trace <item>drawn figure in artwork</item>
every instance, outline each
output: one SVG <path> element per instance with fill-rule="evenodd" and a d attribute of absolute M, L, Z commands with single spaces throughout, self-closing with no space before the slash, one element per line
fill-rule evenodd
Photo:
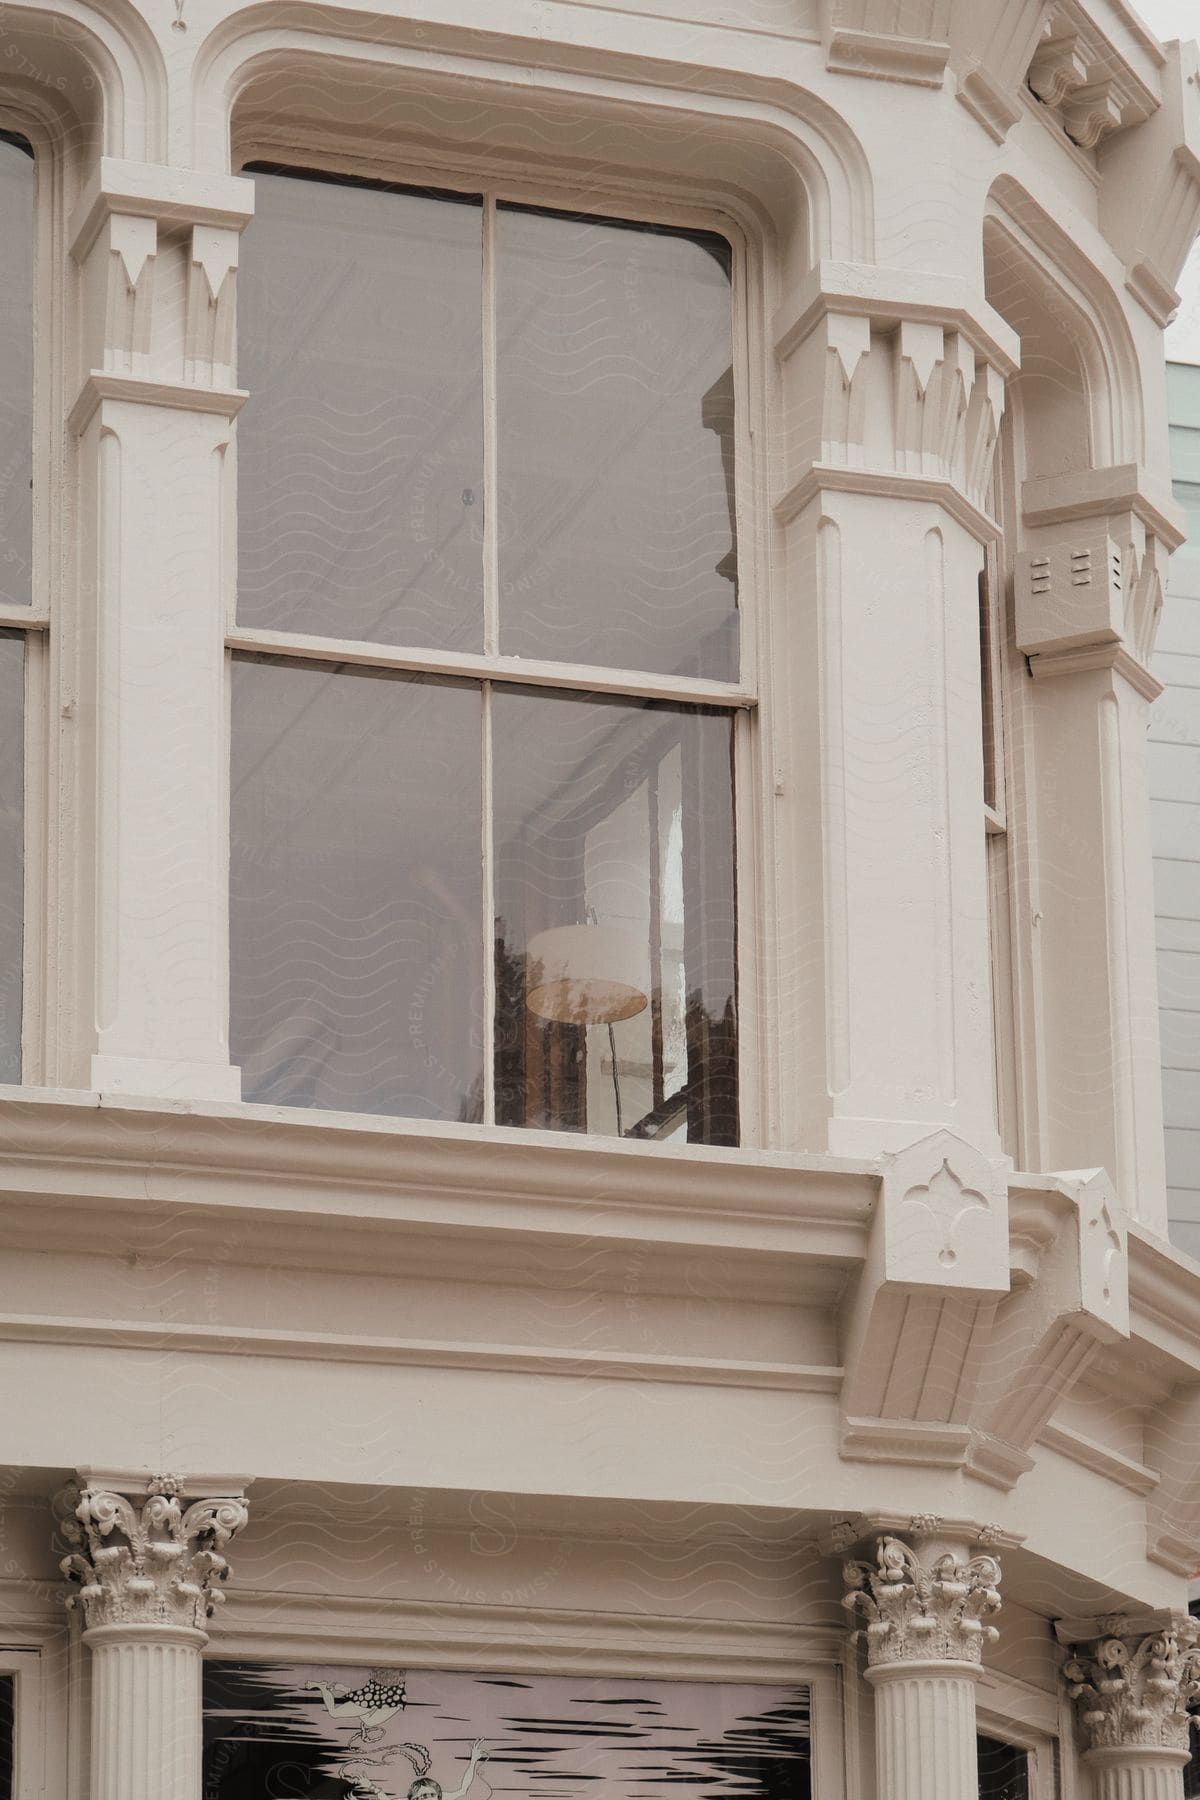
<path fill-rule="evenodd" d="M 307 1685 L 320 1691 L 329 1715 L 336 1719 L 358 1719 L 357 1729 L 347 1742 L 347 1746 L 378 1742 L 383 1735 L 383 1726 L 405 1706 L 405 1676 L 401 1671 L 389 1668 L 372 1668 L 367 1681 L 348 1693 L 340 1683 L 334 1684 L 313 1681 Z"/>
<path fill-rule="evenodd" d="M 476 1739 L 473 1743 L 467 1768 L 461 1784 L 453 1790 L 445 1790 L 440 1783 L 429 1775 L 428 1770 L 418 1772 L 417 1778 L 408 1790 L 407 1800 L 465 1800 L 474 1783 L 480 1765 L 487 1760 L 487 1751 L 483 1740 Z"/>
<path fill-rule="evenodd" d="M 407 1791 L 406 1800 L 466 1800 L 481 1764 L 487 1760 L 487 1750 L 482 1740 L 475 1740 L 462 1782 L 454 1790 L 447 1790 L 429 1774 L 431 1759 L 429 1751 L 422 1746 L 406 1744 L 399 1751 L 413 1764 L 415 1779 Z M 392 1796 L 370 1779 L 361 1775 L 355 1777 L 345 1800 L 392 1800 Z"/>

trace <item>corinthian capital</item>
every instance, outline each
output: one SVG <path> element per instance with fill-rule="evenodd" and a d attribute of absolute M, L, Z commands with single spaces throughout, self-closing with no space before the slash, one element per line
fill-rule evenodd
<path fill-rule="evenodd" d="M 1001 1600 L 998 1588 L 1001 1573 L 998 1559 L 986 1554 L 968 1558 L 953 1550 L 943 1551 L 927 1567 L 910 1546 L 893 1535 L 879 1538 L 875 1563 L 847 1560 L 842 1569 L 849 1590 L 842 1604 L 865 1615 L 869 1665 L 878 1666 L 908 1662 L 947 1661 L 979 1664 L 985 1644 L 998 1638 L 997 1629 L 984 1619 L 1000 1610 Z"/>
<path fill-rule="evenodd" d="M 99 1487 L 86 1486 L 61 1529 L 74 1550 L 60 1562 L 63 1574 L 80 1588 L 68 1597 L 68 1606 L 81 1605 L 87 1629 L 128 1624 L 181 1626 L 202 1629 L 224 1597 L 213 1584 L 225 1580 L 229 1567 L 221 1551 L 247 1520 L 247 1505 L 241 1497 L 203 1497 L 184 1509 L 180 1500 L 181 1481 L 171 1476 L 155 1476 L 147 1484 L 145 1496 L 131 1497 Z"/>
<path fill-rule="evenodd" d="M 1102 1636 L 1083 1648 L 1075 1648 L 1064 1666 L 1063 1675 L 1071 1697 L 1076 1703 L 1089 1750 L 1114 1750 L 1145 1747 L 1188 1752 L 1188 1703 L 1200 1697 L 1200 1622 L 1185 1616 L 1147 1636 L 1119 1636 L 1120 1621 L 1111 1621 L 1115 1634 Z"/>

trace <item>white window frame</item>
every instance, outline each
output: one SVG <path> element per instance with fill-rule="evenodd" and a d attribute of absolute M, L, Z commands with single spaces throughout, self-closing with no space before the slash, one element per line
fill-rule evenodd
<path fill-rule="evenodd" d="M 22 932 L 20 1085 L 43 1084 L 47 1079 L 46 1023 L 49 1013 L 49 941 L 46 926 L 51 858 L 55 847 L 50 818 L 51 569 L 60 565 L 52 530 L 62 532 L 61 509 L 51 504 L 51 492 L 58 489 L 63 441 L 55 404 L 65 386 L 62 278 L 57 272 L 57 222 L 61 213 L 64 180 L 63 159 L 47 121 L 0 91 L 0 128 L 26 139 L 33 151 L 33 385 L 32 464 L 34 470 L 30 597 L 27 605 L 0 602 L 0 630 L 24 633 L 23 812 L 24 883 Z"/>
<path fill-rule="evenodd" d="M 765 685 L 757 623 L 767 561 L 769 502 L 758 451 L 763 393 L 752 372 L 766 352 L 766 333 L 758 319 L 761 279 L 755 247 L 739 219 L 719 208 L 628 186 L 590 184 L 586 192 L 527 170 L 496 175 L 477 163 L 438 157 L 418 162 L 299 142 L 295 135 L 238 138 L 233 166 L 239 174 L 260 161 L 337 179 L 340 175 L 483 196 L 484 291 L 494 295 L 494 222 L 498 202 L 719 234 L 731 245 L 731 333 L 734 390 L 735 506 L 738 552 L 739 678 L 730 682 L 508 656 L 490 650 L 473 654 L 244 627 L 238 622 L 236 564 L 229 574 L 226 649 L 228 666 L 237 652 L 362 665 L 557 691 L 604 694 L 717 707 L 729 712 L 733 729 L 739 1148 L 760 1147 L 767 1139 L 765 1092 L 767 1014 L 763 987 L 762 846 L 765 841 L 762 694 Z M 484 336 L 484 427 L 488 447 L 485 516 L 491 519 L 491 555 L 485 543 L 485 644 L 494 638 L 499 605 L 496 562 L 495 430 L 494 333 Z M 494 968 L 485 954 L 488 1056 L 494 1055 Z M 494 1075 L 489 1062 L 483 1125 L 494 1128 Z M 232 451 L 231 507 L 237 507 L 236 431 Z M 485 855 L 490 869 L 490 822 L 485 819 Z M 230 544 L 237 542 L 236 517 L 231 520 Z M 500 1127 L 520 1137 L 523 1127 Z"/>
<path fill-rule="evenodd" d="M 13 1800 L 50 1800 L 66 1791 L 65 1747 L 66 1733 L 61 1706 L 60 1682 L 51 1681 L 47 1665 L 48 1648 L 29 1646 L 0 1646 L 0 1676 L 11 1675 L 15 1678 Z M 60 1644 L 66 1633 L 59 1633 Z"/>

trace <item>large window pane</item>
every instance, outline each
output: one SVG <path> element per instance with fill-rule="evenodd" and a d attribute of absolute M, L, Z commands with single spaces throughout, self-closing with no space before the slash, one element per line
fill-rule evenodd
<path fill-rule="evenodd" d="M 638 701 L 499 689 L 494 696 L 497 1044 L 497 1122 L 557 1129 L 729 1143 L 737 1141 L 734 884 L 730 717 L 719 712 Z"/>
<path fill-rule="evenodd" d="M 509 654 L 730 679 L 738 675 L 733 476 L 732 330 L 728 246 L 719 238 L 501 206 L 497 221 L 497 386 L 501 651 Z"/>
<path fill-rule="evenodd" d="M 674 1796 L 741 1796 L 743 1800 L 810 1800 L 811 1788 L 811 1699 L 808 1685 L 643 1680 L 531 1674 L 516 1680 L 482 1672 L 217 1660 L 204 1662 L 204 1792 L 207 1800 L 266 1800 L 267 1796 L 305 1796 L 312 1800 L 368 1800 L 368 1796 L 467 1795 L 468 1800 L 589 1800 L 674 1800 Z"/>
<path fill-rule="evenodd" d="M 483 552 L 482 241 L 480 202 L 373 185 L 259 172 L 256 184 L 256 216 L 245 235 L 239 278 L 239 375 L 251 396 L 239 419 L 239 619 L 244 625 L 435 648 L 481 649 Z"/>
<path fill-rule="evenodd" d="M 482 1117 L 481 701 L 476 687 L 336 665 L 237 658 L 234 667 L 231 917 L 232 952 L 231 1047 L 249 1100 L 439 1119 Z"/>
<path fill-rule="evenodd" d="M 23 727 L 24 634 L 0 632 L 0 1082 L 17 1083 L 21 1078 L 21 1053 L 24 861 L 23 852 Z"/>
<path fill-rule="evenodd" d="M 0 603 L 29 604 L 32 598 L 32 477 L 33 327 L 32 307 L 34 166 L 27 144 L 0 133 L 0 291 Z"/>

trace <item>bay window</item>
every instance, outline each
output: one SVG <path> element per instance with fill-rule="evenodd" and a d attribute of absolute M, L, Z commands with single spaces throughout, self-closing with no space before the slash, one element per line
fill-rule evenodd
<path fill-rule="evenodd" d="M 259 201 L 242 252 L 239 369 L 250 396 L 239 422 L 239 577 L 233 665 L 231 1050 L 249 1100 L 403 1116 L 721 1143 L 738 1142 L 734 785 L 735 714 L 751 700 L 740 679 L 735 482 L 733 248 L 715 231 L 551 210 L 489 192 L 466 195 L 254 164 Z"/>

